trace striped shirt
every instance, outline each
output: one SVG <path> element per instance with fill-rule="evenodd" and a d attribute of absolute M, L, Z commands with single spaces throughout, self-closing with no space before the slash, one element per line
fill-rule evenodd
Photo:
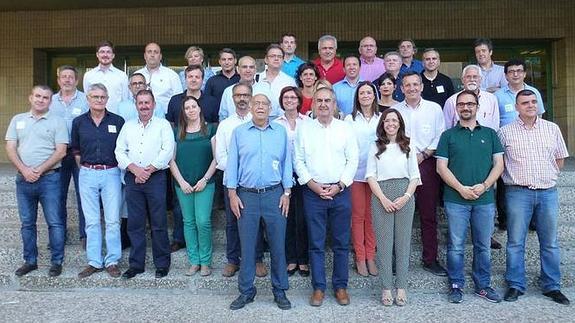
<path fill-rule="evenodd" d="M 505 150 L 504 159 L 505 169 L 502 177 L 505 185 L 516 185 L 528 187 L 530 189 L 546 189 L 554 187 L 560 171 L 556 159 L 563 159 L 569 156 L 566 146 L 559 127 L 555 124 L 537 117 L 535 124 L 532 128 L 528 128 L 522 120 L 518 118 L 513 122 L 501 128 L 498 133 L 502 144 Z"/>

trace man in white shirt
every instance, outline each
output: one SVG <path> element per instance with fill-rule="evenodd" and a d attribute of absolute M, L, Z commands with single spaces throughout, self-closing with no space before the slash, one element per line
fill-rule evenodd
<path fill-rule="evenodd" d="M 136 71 L 136 73 L 140 73 L 145 76 L 147 84 L 152 91 L 156 99 L 156 108 L 163 108 L 164 113 L 167 111 L 168 103 L 171 97 L 175 95 L 183 92 L 181 82 L 177 73 L 161 64 L 162 56 L 161 49 L 159 45 L 155 43 L 148 43 L 145 48 L 144 58 L 146 62 L 146 64 L 143 68 Z"/>
<path fill-rule="evenodd" d="M 153 94 L 150 90 L 141 90 L 136 96 L 136 103 L 138 110 L 138 118 L 127 121 L 118 136 L 115 153 L 119 168 L 126 171 L 124 179 L 126 184 L 126 198 L 128 209 L 128 233 L 131 244 L 129 263 L 129 268 L 123 275 L 123 279 L 130 279 L 145 271 L 146 243 L 146 219 L 149 215 L 151 229 L 153 258 L 156 269 L 156 278 L 162 278 L 168 274 L 171 260 L 168 234 L 166 209 L 167 173 L 168 164 L 173 155 L 175 144 L 172 128 L 167 120 L 153 117 L 155 102 Z"/>
<path fill-rule="evenodd" d="M 83 81 L 83 89 L 88 89 L 90 85 L 98 83 L 104 84 L 108 91 L 108 95 L 109 97 L 106 109 L 114 113 L 117 113 L 117 108 L 120 102 L 130 97 L 128 85 L 128 78 L 125 72 L 113 66 L 113 61 L 115 57 L 113 44 L 109 41 L 102 41 L 97 47 L 96 55 L 99 65 L 85 73 Z"/>
<path fill-rule="evenodd" d="M 498 103 L 496 96 L 484 90 L 479 89 L 482 81 L 481 68 L 477 65 L 468 65 L 463 69 L 461 78 L 465 90 L 474 92 L 479 97 L 479 103 L 476 118 L 480 125 L 490 127 L 496 131 L 499 129 L 500 119 L 500 113 Z M 443 111 L 445 119 L 445 124 L 447 129 L 454 127 L 459 120 L 459 116 L 456 111 L 456 98 L 461 91 L 452 95 L 446 102 Z"/>
<path fill-rule="evenodd" d="M 423 249 L 423 268 L 432 273 L 439 276 L 446 276 L 448 272 L 438 263 L 437 214 L 436 210 L 440 198 L 439 193 L 441 182 L 440 178 L 436 171 L 436 161 L 433 157 L 441 134 L 445 129 L 445 123 L 440 105 L 433 102 L 422 99 L 421 95 L 423 88 L 421 75 L 416 72 L 410 71 L 403 75 L 401 83 L 401 89 L 406 99 L 393 107 L 401 113 L 406 125 L 406 135 L 411 138 L 411 144 L 416 150 L 422 184 L 416 190 L 416 205 L 419 211 Z"/>
<path fill-rule="evenodd" d="M 333 117 L 336 104 L 334 91 L 328 88 L 322 88 L 315 92 L 313 99 L 313 106 L 317 116 L 315 120 L 301 124 L 297 130 L 295 149 L 295 167 L 299 182 L 303 186 L 303 199 L 308 231 L 310 261 L 312 276 L 312 284 L 314 291 L 310 299 L 310 306 L 321 306 L 325 293 L 326 286 L 325 263 L 325 243 L 328 224 L 330 226 L 333 255 L 333 266 L 332 285 L 337 303 L 346 306 L 350 301 L 347 291 L 349 246 L 351 231 L 351 195 L 348 187 L 352 184 L 358 165 L 359 154 L 354 132 L 348 124 Z"/>
<path fill-rule="evenodd" d="M 217 165 L 217 169 L 224 172 L 223 181 L 226 182 L 225 172 L 228 154 L 232 133 L 235 128 L 240 125 L 251 121 L 252 117 L 250 111 L 249 103 L 252 96 L 252 91 L 251 82 L 242 81 L 231 86 L 233 100 L 235 104 L 235 112 L 227 118 L 219 123 L 215 138 L 216 142 L 215 155 Z M 239 235 L 237 223 L 237 219 L 231 210 L 227 192 L 224 196 L 226 219 L 226 251 L 227 263 L 224 268 L 222 274 L 225 277 L 232 277 L 239 269 L 241 254 Z M 256 249 L 256 276 L 261 277 L 267 275 L 267 270 L 263 262 L 263 236 L 260 235 Z"/>
<path fill-rule="evenodd" d="M 240 76 L 239 82 L 243 82 L 251 87 L 255 83 L 254 78 L 256 71 L 256 63 L 255 59 L 249 56 L 244 56 L 239 59 L 237 69 Z M 233 96 L 232 90 L 235 85 L 230 85 L 223 92 L 220 104 L 219 115 L 219 121 L 221 122 L 232 114 L 236 106 Z"/>
<path fill-rule="evenodd" d="M 256 75 L 256 82 L 253 87 L 255 92 L 264 93 L 269 97 L 272 102 L 272 110 L 270 114 L 270 120 L 272 120 L 283 114 L 283 111 L 280 106 L 279 99 L 280 93 L 283 88 L 287 86 L 297 86 L 294 79 L 282 71 L 281 70 L 284 58 L 284 50 L 277 44 L 270 44 L 266 51 L 265 62 L 267 67 L 265 71 Z"/>

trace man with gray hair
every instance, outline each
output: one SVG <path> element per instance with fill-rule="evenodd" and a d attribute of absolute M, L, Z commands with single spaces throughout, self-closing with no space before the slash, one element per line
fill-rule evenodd
<path fill-rule="evenodd" d="M 331 35 L 322 35 L 318 41 L 318 45 L 319 57 L 312 62 L 318 67 L 321 77 L 333 84 L 341 80 L 345 77 L 345 74 L 342 61 L 336 57 L 337 47 L 337 39 Z"/>
<path fill-rule="evenodd" d="M 71 139 L 71 148 L 80 169 L 79 173 L 80 193 L 86 221 L 87 249 L 88 266 L 78 274 L 78 278 L 85 278 L 106 268 L 109 275 L 116 278 L 121 275 L 118 265 L 121 255 L 120 222 L 119 218 L 122 199 L 122 190 L 120 170 L 114 152 L 118 135 L 125 121 L 120 116 L 108 111 L 107 106 L 109 95 L 106 87 L 100 83 L 96 83 L 89 86 L 88 90 L 89 112 L 83 114 L 73 120 Z M 102 237 L 100 215 L 100 198 L 102 201 L 105 226 L 106 253 L 105 257 L 102 256 Z"/>

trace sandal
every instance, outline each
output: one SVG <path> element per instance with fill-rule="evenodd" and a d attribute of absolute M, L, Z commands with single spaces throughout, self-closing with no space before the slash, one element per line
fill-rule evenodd
<path fill-rule="evenodd" d="M 405 306 L 407 303 L 407 298 L 405 289 L 397 289 L 397 295 L 395 301 L 395 302 L 397 306 Z"/>
<path fill-rule="evenodd" d="M 187 276 L 191 276 L 195 275 L 199 270 L 200 272 L 200 266 L 198 265 L 192 265 L 189 269 L 185 274 Z"/>
<path fill-rule="evenodd" d="M 385 289 L 382 291 L 381 302 L 384 306 L 392 306 L 393 302 L 393 297 L 391 291 L 392 290 L 385 290 Z"/>

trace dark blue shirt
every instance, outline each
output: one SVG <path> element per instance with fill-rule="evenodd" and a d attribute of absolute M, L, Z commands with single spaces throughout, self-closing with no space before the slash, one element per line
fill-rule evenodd
<path fill-rule="evenodd" d="M 450 78 L 442 73 L 438 73 L 434 80 L 428 80 L 423 72 L 420 74 L 422 78 L 423 90 L 421 95 L 423 99 L 427 100 L 432 101 L 438 104 L 443 108 L 448 98 L 452 96 L 455 92 L 453 84 Z"/>
<path fill-rule="evenodd" d="M 235 73 L 231 78 L 227 78 L 221 71 L 215 75 L 208 80 L 205 87 L 205 92 L 208 96 L 212 97 L 216 100 L 218 108 L 220 105 L 222 96 L 225 89 L 231 85 L 238 83 L 240 81 L 240 77 L 238 73 Z"/>
<path fill-rule="evenodd" d="M 114 151 L 116 147 L 116 141 L 119 133 L 124 124 L 123 118 L 111 112 L 106 111 L 105 115 L 98 126 L 94 123 L 89 111 L 74 119 L 72 125 L 71 138 L 71 142 L 70 146 L 74 154 L 81 156 L 80 163 L 97 164 L 112 166 L 118 165 Z"/>
<path fill-rule="evenodd" d="M 211 123 L 217 123 L 219 120 L 218 116 L 219 110 L 219 105 L 216 100 L 212 97 L 202 92 L 202 93 L 198 101 L 203 115 L 206 122 Z M 175 125 L 178 125 L 179 117 L 182 106 L 182 101 L 186 95 L 187 91 L 182 92 L 184 93 L 172 96 L 170 100 L 168 105 L 168 109 L 166 115 L 166 120 L 167 120 Z"/>

